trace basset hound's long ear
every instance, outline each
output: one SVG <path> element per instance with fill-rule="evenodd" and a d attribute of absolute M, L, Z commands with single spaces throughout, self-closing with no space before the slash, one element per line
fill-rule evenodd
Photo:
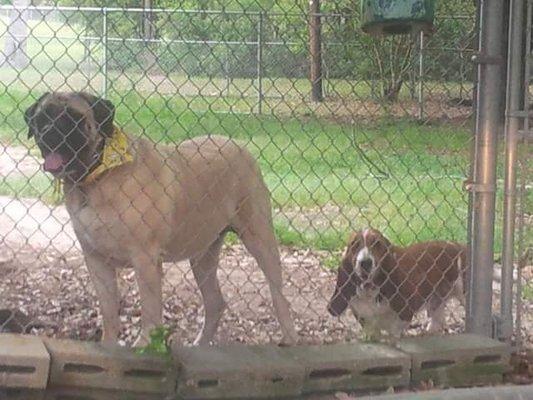
<path fill-rule="evenodd" d="M 76 95 L 78 95 L 88 102 L 93 112 L 95 120 L 97 124 L 97 129 L 103 136 L 110 137 L 113 135 L 114 129 L 113 125 L 115 112 L 115 107 L 111 101 L 96 96 L 88 93 L 80 92 Z"/>
<path fill-rule="evenodd" d="M 24 115 L 24 119 L 26 123 L 28 126 L 28 139 L 35 135 L 35 129 L 32 123 L 32 121 L 35 115 L 37 109 L 42 102 L 50 93 L 46 92 L 25 111 Z"/>
<path fill-rule="evenodd" d="M 337 273 L 337 280 L 335 289 L 327 308 L 329 313 L 334 316 L 340 316 L 347 308 L 351 299 L 357 293 L 357 287 L 360 283 L 357 275 L 353 273 L 355 267 L 350 257 L 346 255 L 343 258 Z"/>

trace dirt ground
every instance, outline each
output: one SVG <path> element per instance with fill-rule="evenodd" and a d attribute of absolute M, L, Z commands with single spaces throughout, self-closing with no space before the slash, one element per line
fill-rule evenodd
<path fill-rule="evenodd" d="M 100 334 L 101 321 L 97 314 L 97 303 L 81 254 L 75 251 L 65 254 L 49 251 L 38 252 L 35 248 L 24 246 L 17 249 L 15 257 L 3 258 L 0 271 L 0 292 L 4 293 L 1 307 L 17 309 L 32 317 L 39 327 L 32 330 L 49 335 L 87 340 L 97 339 Z M 272 313 L 269 291 L 261 272 L 241 245 L 224 247 L 219 277 L 225 298 L 229 305 L 222 321 L 217 340 L 221 342 L 266 343 L 280 340 L 278 325 Z M 333 318 L 326 311 L 327 301 L 334 287 L 335 274 L 320 267 L 320 254 L 307 251 L 283 249 L 283 263 L 285 270 L 285 292 L 291 303 L 296 319 L 296 327 L 306 343 L 324 343 L 355 339 L 360 329 L 349 315 L 341 319 Z M 202 309 L 201 300 L 187 263 L 165 264 L 164 311 L 165 322 L 175 330 L 175 339 L 187 344 L 192 343 L 201 325 Z M 121 318 L 124 327 L 120 338 L 126 343 L 132 343 L 138 333 L 140 312 L 138 296 L 133 270 L 120 271 L 122 299 L 121 305 Z M 460 329 L 461 324 L 460 317 L 452 320 L 451 329 Z"/>
<path fill-rule="evenodd" d="M 29 317 L 28 328 L 30 332 L 66 338 L 97 340 L 101 334 L 101 320 L 97 311 L 97 303 L 82 256 L 63 207 L 57 207 L 51 211 L 49 207 L 35 200 L 19 201 L 0 197 L 0 206 L 5 210 L 0 216 L 0 236 L 4 239 L 0 246 L 0 309 L 18 310 Z M 349 312 L 341 318 L 332 318 L 326 311 L 327 302 L 334 288 L 335 274 L 324 267 L 322 261 L 331 253 L 287 248 L 281 248 L 284 273 L 285 292 L 293 308 L 296 326 L 304 343 L 325 343 L 356 340 L 360 334 L 360 327 Z M 224 247 L 218 274 L 228 307 L 223 317 L 216 339 L 218 343 L 238 342 L 249 343 L 279 342 L 280 338 L 279 328 L 272 311 L 269 291 L 262 274 L 252 258 L 240 244 Z M 200 329 L 203 312 L 200 296 L 187 263 L 164 264 L 164 322 L 174 331 L 173 340 L 185 344 L 191 344 Z M 139 334 L 140 320 L 139 300 L 133 270 L 120 270 L 121 302 L 122 344 L 131 344 Z M 447 309 L 447 332 L 459 332 L 464 328 L 464 308 L 452 300 Z M 523 332 L 526 344 L 533 344 L 533 302 L 525 301 L 523 316 Z M 427 322 L 424 312 L 413 321 L 407 334 L 419 334 L 424 332 Z M 498 306 L 499 284 L 495 282 L 494 306 Z M 533 268 L 529 267 L 525 271 L 529 280 L 533 277 Z"/>

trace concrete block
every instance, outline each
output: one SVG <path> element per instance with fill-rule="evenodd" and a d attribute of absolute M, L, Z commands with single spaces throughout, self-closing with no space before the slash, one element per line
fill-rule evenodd
<path fill-rule="evenodd" d="M 175 373 L 171 362 L 162 358 L 153 356 L 138 355 L 131 349 L 121 347 L 117 345 L 107 345 L 100 343 L 67 340 L 45 339 L 44 343 L 51 356 L 50 379 L 50 387 L 57 387 L 64 386 L 69 387 L 120 390 L 132 393 L 149 393 L 166 394 L 173 393 L 175 386 Z"/>
<path fill-rule="evenodd" d="M 167 400 L 176 399 L 171 395 L 167 396 L 161 394 L 128 392 L 121 390 L 101 390 L 89 388 L 82 389 L 71 387 L 55 387 L 47 390 L 46 393 L 46 397 L 42 400 Z M 29 399 L 21 398 L 20 400 L 31 400 Z M 10 397 L 9 400 L 13 400 Z"/>
<path fill-rule="evenodd" d="M 390 387 L 405 387 L 409 385 L 410 371 L 410 358 L 405 354 L 390 347 L 379 344 L 354 343 L 352 344 L 340 344 L 317 346 L 298 346 L 285 349 L 287 353 L 291 355 L 295 361 L 302 365 L 305 369 L 304 393 L 335 391 L 354 391 L 361 392 L 386 389 Z"/>
<path fill-rule="evenodd" d="M 0 334 L 0 387 L 14 388 L 18 387 L 32 389 L 42 389 L 46 388 L 48 380 L 50 367 L 50 357 L 41 339 L 35 336 L 30 336 L 15 334 Z"/>
<path fill-rule="evenodd" d="M 41 389 L 33 389 L 33 390 L 21 388 L 0 388 L 0 399 L 5 400 L 47 400 L 46 395 L 46 391 Z"/>
<path fill-rule="evenodd" d="M 358 398 L 357 400 L 526 400 L 533 399 L 533 385 L 514 385 L 512 386 L 497 386 L 485 387 L 463 388 L 452 388 L 444 390 L 435 390 L 421 391 L 416 393 L 412 392 L 391 394 L 378 395 Z"/>
<path fill-rule="evenodd" d="M 412 360 L 412 383 L 416 385 L 431 380 L 436 386 L 447 387 L 455 387 L 492 384 L 502 382 L 504 373 L 510 369 L 510 347 L 503 343 L 486 337 L 468 334 L 460 334 L 458 335 L 432 336 L 405 338 L 398 343 L 398 348 L 410 355 Z"/>
<path fill-rule="evenodd" d="M 269 398 L 279 398 L 300 395 L 304 376 L 303 368 L 286 353 L 286 349 L 275 346 L 255 346 L 230 345 L 217 347 L 178 347 L 174 349 L 173 353 L 179 366 L 179 375 L 177 393 L 181 398 L 188 399 Z"/>

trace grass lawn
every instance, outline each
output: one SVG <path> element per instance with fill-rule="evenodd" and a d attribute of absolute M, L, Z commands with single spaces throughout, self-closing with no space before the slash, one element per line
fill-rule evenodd
<path fill-rule="evenodd" d="M 380 228 L 394 241 L 405 244 L 413 241 L 437 238 L 459 240 L 466 239 L 467 195 L 461 188 L 467 174 L 469 162 L 470 128 L 465 124 L 420 124 L 411 120 L 377 116 L 389 115 L 387 110 L 377 104 L 369 112 L 374 118 L 361 118 L 351 112 L 359 107 L 365 108 L 370 91 L 368 83 L 329 79 L 325 85 L 331 97 L 319 108 L 308 103 L 309 83 L 306 79 L 265 79 L 265 116 L 250 114 L 256 107 L 255 83 L 249 79 L 236 79 L 229 83 L 222 78 L 186 77 L 171 73 L 162 83 L 152 76 L 129 70 L 124 73 L 109 71 L 109 97 L 117 107 L 116 121 L 130 132 L 168 143 L 207 133 L 223 134 L 241 140 L 259 160 L 266 182 L 272 193 L 276 230 L 283 244 L 331 250 L 341 250 L 349 231 L 370 225 Z M 101 74 L 94 71 L 88 76 L 81 65 L 85 51 L 80 40 L 62 41 L 59 36 L 76 36 L 81 32 L 79 26 L 68 27 L 56 21 L 31 25 L 32 34 L 41 38 L 29 38 L 28 49 L 33 65 L 22 72 L 4 68 L 0 71 L 0 141 L 4 144 L 29 146 L 22 114 L 38 95 L 49 88 L 76 89 L 101 87 Z M 0 194 L 37 197 L 51 201 L 50 178 L 38 171 L 30 181 L 17 173 L 0 178 Z M 457 83 L 427 82 L 432 94 L 446 94 L 448 99 L 466 89 Z M 497 218 L 497 250 L 500 245 L 501 218 Z M 533 209 L 533 196 L 529 190 L 526 212 Z M 342 114 L 352 118 L 337 118 L 347 122 L 336 122 L 330 117 Z M 102 56 L 96 48 L 91 55 L 97 62 Z M 405 88 L 400 97 L 407 102 L 408 94 Z M 498 205 L 501 209 L 502 193 L 498 192 Z"/>
<path fill-rule="evenodd" d="M 460 189 L 468 167 L 469 130 L 454 127 L 421 125 L 407 121 L 379 121 L 371 125 L 341 124 L 313 118 L 287 119 L 249 115 L 219 114 L 212 112 L 197 113 L 189 110 L 187 99 L 161 96 L 142 98 L 134 91 L 112 98 L 117 106 L 116 121 L 130 132 L 147 136 L 156 141 L 178 142 L 188 137 L 209 133 L 228 135 L 243 142 L 259 160 L 266 182 L 272 193 L 276 228 L 280 241 L 285 244 L 332 250 L 341 249 L 350 230 L 370 225 L 380 228 L 395 241 L 402 243 L 433 238 L 464 240 L 466 231 L 467 195 Z M 22 112 L 33 101 L 25 91 L 6 90 L 6 94 L 0 97 L 0 139 L 3 143 L 28 145 Z M 1 194 L 50 198 L 50 181 L 44 174 L 37 173 L 31 182 L 13 174 L 1 180 L 0 189 Z"/>
<path fill-rule="evenodd" d="M 80 23 L 83 19 L 94 20 L 102 17 L 101 13 L 93 12 L 86 14 L 74 12 L 62 12 L 64 21 L 49 18 L 45 20 L 32 20 L 28 21 L 29 35 L 27 42 L 27 51 L 32 67 L 22 72 L 3 67 L 0 80 L 6 86 L 22 78 L 27 88 L 33 89 L 65 85 L 77 88 L 88 80 L 93 87 L 102 87 L 103 50 L 102 41 L 92 33 L 93 38 L 89 41 L 82 39 L 88 35 L 84 24 Z M 257 80 L 246 78 L 225 79 L 221 70 L 219 76 L 185 76 L 180 69 L 180 58 L 176 56 L 176 71 L 165 75 L 170 84 L 157 84 L 157 92 L 165 94 L 180 92 L 192 96 L 215 96 L 224 95 L 226 100 L 247 98 L 248 100 L 235 104 L 236 109 L 241 112 L 249 112 L 257 107 Z M 134 84 L 137 91 L 144 89 L 148 92 L 155 92 L 152 76 L 146 76 L 146 71 L 136 57 L 137 46 L 127 51 L 128 46 L 134 46 L 131 42 L 122 42 L 119 46 L 123 51 L 116 54 L 112 51 L 108 52 L 109 63 L 113 64 L 115 57 L 120 58 L 125 54 L 131 58 L 130 67 L 120 73 L 109 70 L 108 81 L 110 86 L 114 85 L 118 91 L 128 90 Z M 306 100 L 311 89 L 310 80 L 265 76 L 262 81 L 264 99 L 281 99 L 293 101 Z M 332 79 L 326 78 L 323 83 L 326 95 L 336 98 L 356 100 L 371 98 L 371 82 L 359 80 Z M 437 82 L 426 79 L 424 83 L 426 96 L 445 96 L 449 98 L 461 96 L 471 91 L 471 82 Z M 3 16 L 0 20 L 0 47 L 3 46 L 10 18 Z M 117 46 L 117 41 L 123 38 L 110 26 L 110 40 Z M 403 99 L 411 99 L 411 94 L 406 83 L 399 96 Z M 169 52 L 175 51 L 178 44 L 163 43 L 159 46 L 167 46 Z M 202 48 L 184 44 L 187 51 L 193 53 Z M 266 109 L 277 108 L 277 102 L 273 101 L 264 105 Z M 212 59 L 203 61 L 218 63 L 220 55 L 213 54 Z M 231 46 L 222 44 L 218 46 L 229 52 L 231 58 Z M 292 40 L 301 40 L 305 48 L 305 38 L 296 38 Z M 216 104 L 218 108 L 222 108 L 223 104 Z M 127 13 L 124 18 L 132 18 Z M 273 62 L 267 59 L 265 63 Z"/>

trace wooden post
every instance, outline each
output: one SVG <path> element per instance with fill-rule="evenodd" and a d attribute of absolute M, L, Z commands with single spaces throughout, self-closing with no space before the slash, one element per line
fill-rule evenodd
<path fill-rule="evenodd" d="M 312 90 L 311 91 L 311 100 L 315 102 L 323 102 L 322 73 L 322 65 L 321 42 L 321 32 L 320 9 L 320 0 L 309 0 L 310 7 L 309 34 L 310 41 L 309 45 L 310 49 L 310 78 Z"/>

